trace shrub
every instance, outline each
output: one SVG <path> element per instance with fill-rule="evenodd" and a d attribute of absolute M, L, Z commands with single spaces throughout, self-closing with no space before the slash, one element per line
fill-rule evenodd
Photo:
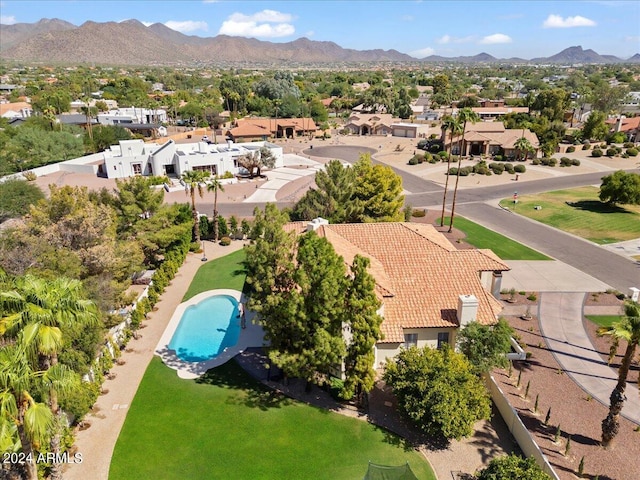
<path fill-rule="evenodd" d="M 567 153 L 571 153 L 575 152 L 575 146 L 571 145 L 573 146 L 569 146 L 566 151 Z"/>
<path fill-rule="evenodd" d="M 411 213 L 412 218 L 413 217 L 420 218 L 425 216 L 426 215 L 426 211 L 423 209 L 413 209 Z"/>
<path fill-rule="evenodd" d="M 219 244 L 222 246 L 227 246 L 231 244 L 231 240 L 230 238 L 225 236 L 221 238 Z"/>
<path fill-rule="evenodd" d="M 570 158 L 566 157 L 562 157 L 560 160 L 560 166 L 563 167 L 568 167 L 572 165 L 572 161 Z"/>
<path fill-rule="evenodd" d="M 419 157 L 416 155 L 409 159 L 408 164 L 411 165 L 417 165 L 419 162 L 417 157 Z"/>
<path fill-rule="evenodd" d="M 539 159 L 536 158 L 532 160 L 531 164 L 534 165 L 540 165 L 540 163 L 541 163 Z"/>
<path fill-rule="evenodd" d="M 37 178 L 37 174 L 32 171 L 25 171 L 27 172 L 23 172 L 22 175 L 27 181 L 35 181 Z"/>
<path fill-rule="evenodd" d="M 442 161 L 446 161 L 448 157 L 448 154 L 445 150 L 437 152 L 437 154 L 441 159 Z M 452 158 L 453 160 L 453 157 Z"/>
<path fill-rule="evenodd" d="M 580 166 L 580 160 L 578 159 L 573 159 L 572 161 L 572 165 L 576 166 Z"/>
<path fill-rule="evenodd" d="M 191 242 L 189 249 L 189 251 L 194 252 L 199 252 L 201 249 L 201 244 L 198 242 Z"/>
<path fill-rule="evenodd" d="M 473 173 L 473 167 L 471 166 L 465 166 L 467 167 L 462 167 L 460 170 L 460 176 L 467 176 L 472 173 Z"/>
<path fill-rule="evenodd" d="M 458 168 L 456 167 L 451 167 L 448 173 L 450 175 L 457 175 L 458 171 Z"/>
<path fill-rule="evenodd" d="M 521 164 L 517 164 L 519 165 L 514 166 L 514 171 L 517 173 L 525 173 L 526 169 L 525 165 Z"/>
<path fill-rule="evenodd" d="M 505 169 L 508 173 L 513 174 L 514 172 L 514 167 L 512 163 L 507 163 L 509 162 L 505 163 Z"/>
<path fill-rule="evenodd" d="M 606 150 L 606 156 L 611 157 L 615 156 L 617 153 L 615 148 L 611 147 Z"/>
<path fill-rule="evenodd" d="M 548 165 L 552 167 L 555 167 L 557 164 L 557 159 L 553 158 L 549 158 L 549 162 Z"/>
<path fill-rule="evenodd" d="M 629 154 L 625 152 L 625 154 L 624 152 L 621 156 L 621 158 L 629 158 Z"/>
<path fill-rule="evenodd" d="M 628 156 L 632 157 L 636 157 L 638 154 L 638 149 L 634 147 L 630 148 L 627 148 L 626 153 Z"/>
<path fill-rule="evenodd" d="M 491 162 L 488 167 L 490 168 L 493 173 L 497 175 L 501 175 L 504 171 L 505 167 L 504 168 L 504 164 Z"/>
<path fill-rule="evenodd" d="M 601 149 L 599 148 L 594 148 L 594 149 L 591 154 L 592 157 L 601 157 L 603 153 Z"/>
<path fill-rule="evenodd" d="M 590 149 L 591 147 L 592 146 L 588 143 L 586 143 L 582 146 L 582 150 L 584 150 L 585 151 Z"/>
<path fill-rule="evenodd" d="M 635 147 L 634 143 L 632 142 L 625 142 L 623 145 L 623 147 L 629 149 L 627 148 L 631 148 Z"/>
<path fill-rule="evenodd" d="M 431 163 L 433 158 L 433 156 L 431 153 L 427 152 L 425 152 L 423 157 L 424 161 Z"/>
<path fill-rule="evenodd" d="M 527 296 L 527 300 L 531 301 L 535 301 L 537 300 L 537 296 L 534 294 L 529 294 L 531 295 Z"/>
<path fill-rule="evenodd" d="M 495 155 L 494 158 L 495 161 L 503 161 L 503 156 L 501 155 Z"/>

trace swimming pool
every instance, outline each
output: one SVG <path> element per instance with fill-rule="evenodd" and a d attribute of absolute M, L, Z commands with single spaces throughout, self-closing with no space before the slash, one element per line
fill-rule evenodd
<path fill-rule="evenodd" d="M 233 297 L 226 295 L 215 295 L 207 298 L 194 305 L 188 307 L 184 312 L 168 346 L 182 360 L 188 362 L 202 362 L 214 358 L 227 348 L 237 344 L 240 334 L 240 320 L 238 316 L 238 301 Z"/>

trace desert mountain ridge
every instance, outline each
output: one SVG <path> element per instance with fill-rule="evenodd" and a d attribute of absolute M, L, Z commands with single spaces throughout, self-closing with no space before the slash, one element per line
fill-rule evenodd
<path fill-rule="evenodd" d="M 87 21 L 78 27 L 61 19 L 43 19 L 35 23 L 21 23 L 10 25 L 0 25 L 0 60 L 23 62 L 43 62 L 67 64 L 86 63 L 112 65 L 206 65 L 240 63 L 273 64 L 311 64 L 385 62 L 410 62 L 501 63 L 572 64 L 583 63 L 640 63 L 640 54 L 624 59 L 611 55 L 602 55 L 590 49 L 585 50 L 580 46 L 572 46 L 550 57 L 541 57 L 528 60 L 520 58 L 499 59 L 485 52 L 472 56 L 448 57 L 433 55 L 420 59 L 395 50 L 357 50 L 344 48 L 333 42 L 312 40 L 303 37 L 290 42 L 276 43 L 249 38 L 220 35 L 213 37 L 201 37 L 182 34 L 160 23 L 147 26 L 135 19 L 118 22 L 99 22 Z"/>

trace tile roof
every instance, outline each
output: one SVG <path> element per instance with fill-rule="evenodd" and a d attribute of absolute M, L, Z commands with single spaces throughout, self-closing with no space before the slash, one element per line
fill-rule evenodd
<path fill-rule="evenodd" d="M 309 131 L 316 131 L 317 127 L 313 119 L 309 117 L 303 118 L 246 118 L 238 119 L 236 123 L 238 127 L 245 125 L 251 125 L 260 127 L 269 131 L 275 134 L 276 129 L 276 125 L 281 128 L 293 127 L 298 130 Z"/>
<path fill-rule="evenodd" d="M 384 343 L 404 342 L 403 328 L 458 327 L 457 308 L 459 294 L 474 294 L 479 302 L 476 321 L 486 324 L 494 323 L 503 306 L 483 287 L 479 274 L 484 271 L 502 271 L 509 270 L 508 266 L 489 250 L 458 250 L 441 234 L 432 225 L 408 223 L 369 223 L 365 224 L 340 224 L 322 225 L 315 231 L 332 243 L 336 251 L 349 265 L 356 253 L 368 257 L 371 261 L 370 272 L 376 280 L 376 291 L 383 301 L 384 321 L 381 328 L 384 334 Z M 298 222 L 286 228 L 300 233 L 305 230 L 305 222 Z"/>
<path fill-rule="evenodd" d="M 620 127 L 620 131 L 624 132 L 634 130 L 640 128 L 640 117 L 633 117 L 629 118 L 623 118 Z M 616 118 L 606 120 L 606 123 L 610 125 L 617 125 L 618 119 Z"/>

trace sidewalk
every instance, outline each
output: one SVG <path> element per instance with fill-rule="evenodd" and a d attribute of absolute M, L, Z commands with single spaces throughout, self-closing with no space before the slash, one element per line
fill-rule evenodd
<path fill-rule="evenodd" d="M 100 396 L 93 408 L 84 419 L 92 424 L 88 429 L 77 432 L 75 446 L 78 452 L 82 453 L 83 460 L 82 464 L 69 464 L 64 473 L 65 480 L 107 480 L 114 448 L 127 414 L 128 408 L 132 401 L 148 365 L 154 355 L 156 347 L 175 309 L 179 305 L 195 274 L 202 264 L 201 254 L 190 253 L 174 278 L 157 304 L 157 310 L 150 313 L 139 331 L 139 339 L 131 339 L 121 358 L 125 363 L 121 365 L 115 365 L 111 371 L 117 375 L 113 380 L 106 380 L 102 387 L 109 392 Z M 244 242 L 234 241 L 230 246 L 224 247 L 210 243 L 206 245 L 209 261 L 242 248 Z"/>
<path fill-rule="evenodd" d="M 545 292 L 540 295 L 539 318 L 540 329 L 550 350 L 561 366 L 582 389 L 605 406 L 609 407 L 609 398 L 617 382 L 617 372 L 604 362 L 592 344 L 583 326 L 583 306 L 585 293 Z M 640 426 L 640 396 L 636 385 L 627 384 L 626 391 L 626 398 L 621 415 Z"/>

